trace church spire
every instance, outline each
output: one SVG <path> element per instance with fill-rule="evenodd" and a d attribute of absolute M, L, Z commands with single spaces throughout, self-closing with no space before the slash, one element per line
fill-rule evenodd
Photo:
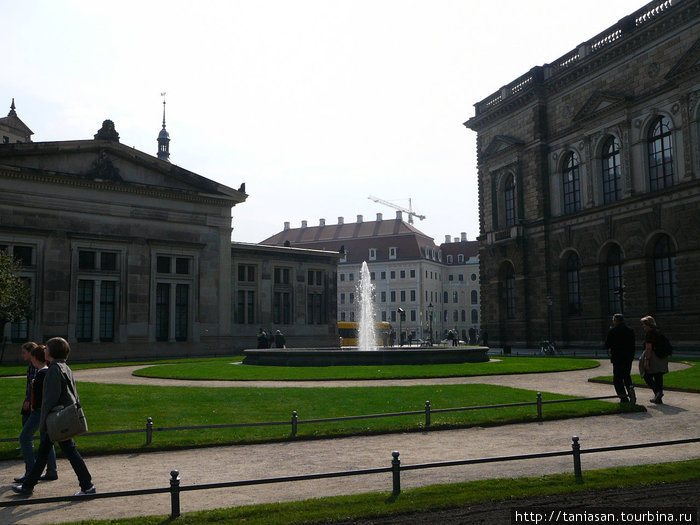
<path fill-rule="evenodd" d="M 170 140 L 168 132 L 166 131 L 165 108 L 166 103 L 165 98 L 166 93 L 164 92 L 160 94 L 163 98 L 163 116 L 162 129 L 159 134 L 157 139 L 158 145 L 158 150 L 157 157 L 162 160 L 169 161 L 169 144 Z"/>
<path fill-rule="evenodd" d="M 16 111 L 15 100 L 13 96 L 12 101 L 10 111 L 8 114 L 8 116 L 16 116 Z"/>

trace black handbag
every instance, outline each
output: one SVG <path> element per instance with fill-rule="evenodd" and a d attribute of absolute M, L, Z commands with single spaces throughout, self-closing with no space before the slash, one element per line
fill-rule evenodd
<path fill-rule="evenodd" d="M 47 432 L 50 439 L 54 442 L 64 441 L 85 433 L 88 431 L 88 427 L 84 412 L 70 382 L 62 372 L 62 376 L 74 401 L 72 404 L 66 406 L 60 405 L 55 406 L 47 416 L 46 421 Z"/>

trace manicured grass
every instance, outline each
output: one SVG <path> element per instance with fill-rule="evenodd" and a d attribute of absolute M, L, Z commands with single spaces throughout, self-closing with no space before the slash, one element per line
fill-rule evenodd
<path fill-rule="evenodd" d="M 157 365 L 136 371 L 135 375 L 147 377 L 204 380 L 342 380 L 452 377 L 549 372 L 586 369 L 599 366 L 598 361 L 588 359 L 527 357 L 499 357 L 489 362 L 433 365 L 348 366 L 316 367 L 296 367 L 256 366 L 236 364 L 235 358 L 225 362 L 221 357 L 211 360 L 199 360 L 181 365 Z"/>
<path fill-rule="evenodd" d="M 385 516 L 405 514 L 409 524 L 412 512 L 427 512 L 461 507 L 474 504 L 491 502 L 508 506 L 513 500 L 553 495 L 572 494 L 605 489 L 620 489 L 700 479 L 700 460 L 583 471 L 584 483 L 577 483 L 573 474 L 558 474 L 536 477 L 495 479 L 433 486 L 407 490 L 395 497 L 386 492 L 323 498 L 295 502 L 246 506 L 184 514 L 176 520 L 179 525 L 199 525 L 215 523 L 243 523 L 247 525 L 306 524 L 342 522 L 365 518 L 377 518 Z M 172 521 L 166 516 L 152 516 L 123 519 L 81 521 L 79 525 L 161 525 Z"/>
<path fill-rule="evenodd" d="M 700 359 L 679 359 L 678 361 L 691 364 L 691 368 L 670 372 L 664 375 L 664 389 L 687 391 L 688 392 L 700 392 Z M 646 384 L 639 374 L 632 373 L 632 379 L 634 385 L 641 386 L 646 386 Z M 594 382 L 612 383 L 612 376 L 600 376 L 588 380 Z M 638 370 L 636 360 L 632 366 L 632 372 Z"/>
<path fill-rule="evenodd" d="M 154 428 L 260 422 L 286 422 L 280 426 L 154 432 L 152 445 L 145 447 L 145 433 L 101 436 L 83 436 L 78 438 L 81 453 L 102 454 L 146 449 L 151 450 L 290 439 L 292 410 L 296 410 L 300 421 L 297 439 L 424 430 L 424 414 L 312 424 L 304 424 L 303 420 L 423 410 L 426 399 L 430 401 L 433 409 L 536 401 L 536 392 L 492 385 L 430 385 L 403 387 L 304 388 L 223 388 L 116 385 L 79 382 L 79 391 L 91 432 L 130 429 L 144 429 L 147 417 L 153 417 Z M 536 420 L 536 406 L 527 406 L 433 414 L 431 428 L 447 428 L 473 425 L 498 424 Z M 0 437 L 9 438 L 19 434 L 19 400 L 23 398 L 24 378 L 6 378 L 0 380 L 0 413 L 17 416 L 0 418 Z M 599 401 L 546 404 L 543 409 L 544 419 L 550 419 L 616 413 L 644 408 Z M 0 458 L 20 457 L 16 442 L 0 443 Z M 543 400 L 563 399 L 570 396 L 543 393 Z"/>
<path fill-rule="evenodd" d="M 204 358 L 187 358 L 169 359 L 113 362 L 95 362 L 81 363 L 69 362 L 71 369 L 75 370 L 127 366 L 164 364 L 195 363 L 201 360 L 205 360 L 208 362 L 214 362 L 229 363 L 242 360 L 243 356 L 234 356 L 230 357 Z M 25 376 L 28 364 L 20 364 L 14 363 L 0 365 L 0 377 L 19 376 Z"/>

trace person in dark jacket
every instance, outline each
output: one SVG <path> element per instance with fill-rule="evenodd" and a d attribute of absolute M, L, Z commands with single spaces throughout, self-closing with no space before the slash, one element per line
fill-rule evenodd
<path fill-rule="evenodd" d="M 31 351 L 38 346 L 35 342 L 25 342 L 21 348 L 21 354 L 23 361 L 28 362 L 29 364 L 27 370 L 26 377 L 25 396 L 21 410 L 22 420 L 22 425 L 24 426 L 31 413 L 31 405 L 30 398 L 31 400 L 32 382 L 38 369 L 31 362 Z"/>
<path fill-rule="evenodd" d="M 610 351 L 610 357 L 613 368 L 613 383 L 617 394 L 620 398 L 621 402 L 627 402 L 636 403 L 636 393 L 631 378 L 631 368 L 635 352 L 635 335 L 633 330 L 626 325 L 622 314 L 616 313 L 613 317 L 613 326 L 608 333 L 605 344 Z"/>
<path fill-rule="evenodd" d="M 655 404 L 663 404 L 663 375 L 669 371 L 668 364 L 668 355 L 660 356 L 656 353 L 659 342 L 660 332 L 655 320 L 652 316 L 646 316 L 641 319 L 642 326 L 644 330 L 644 343 L 642 356 L 640 358 L 640 374 L 644 380 L 654 393 L 654 397 L 649 400 Z"/>
<path fill-rule="evenodd" d="M 286 341 L 285 337 L 280 330 L 276 330 L 274 338 L 276 348 L 286 348 Z"/>
<path fill-rule="evenodd" d="M 43 383 L 48 369 L 45 356 L 45 347 L 42 345 L 36 345 L 31 352 L 31 361 L 37 370 L 32 384 L 31 405 L 31 413 L 24 426 L 19 438 L 20 447 L 25 464 L 25 473 L 20 477 L 14 478 L 15 482 L 22 483 L 27 475 L 32 469 L 35 463 L 33 445 L 33 437 L 39 427 L 42 401 L 43 397 Z M 49 452 L 47 464 L 47 473 L 39 478 L 43 481 L 52 481 L 58 478 L 54 447 L 52 446 Z"/>
<path fill-rule="evenodd" d="M 70 345 L 64 338 L 56 337 L 46 342 L 46 360 L 49 364 L 44 380 L 41 407 L 39 429 L 42 434 L 34 466 L 26 476 L 22 484 L 12 486 L 13 491 L 22 495 L 31 495 L 47 463 L 48 456 L 53 443 L 47 432 L 46 418 L 55 406 L 61 405 L 66 406 L 79 400 L 75 383 L 72 372 L 66 363 L 66 359 L 70 351 Z M 65 456 L 69 461 L 78 478 L 80 489 L 75 495 L 80 496 L 93 494 L 97 491 L 92 483 L 91 475 L 76 447 L 73 438 L 58 442 Z"/>

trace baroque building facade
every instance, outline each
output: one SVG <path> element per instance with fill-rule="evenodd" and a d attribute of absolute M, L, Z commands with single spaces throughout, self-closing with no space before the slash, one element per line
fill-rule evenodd
<path fill-rule="evenodd" d="M 343 217 L 338 217 L 338 224 L 326 224 L 325 218 L 320 220 L 318 226 L 310 226 L 303 220 L 300 228 L 290 228 L 288 221 L 284 226 L 284 230 L 265 240 L 260 244 L 323 250 L 339 253 L 341 257 L 337 270 L 337 307 L 338 321 L 358 321 L 358 286 L 363 262 L 367 263 L 371 281 L 374 286 L 374 309 L 377 321 L 388 321 L 397 334 L 396 341 L 412 339 L 427 339 L 432 324 L 433 340 L 441 340 L 448 329 L 456 329 L 462 339 L 466 339 L 470 328 L 478 330 L 480 326 L 479 309 L 480 298 L 479 283 L 478 242 L 466 240 L 466 233 L 452 241 L 448 235 L 444 244 L 437 246 L 433 239 L 403 220 L 402 212 L 397 211 L 395 219 L 384 219 L 383 214 L 378 213 L 375 221 L 367 221 L 359 214 L 355 223 L 346 223 Z"/>
<path fill-rule="evenodd" d="M 568 347 L 602 347 L 612 314 L 619 312 L 635 320 L 652 314 L 678 347 L 698 347 L 697 323 L 700 318 L 700 129 L 700 2 L 694 0 L 651 2 L 552 63 L 535 67 L 477 104 L 465 126 L 477 132 L 479 192 L 482 321 L 495 345 L 536 346 L 540 340 L 551 338 Z"/>
<path fill-rule="evenodd" d="M 121 144 L 114 124 L 107 119 L 92 140 L 32 142 L 32 132 L 17 116 L 13 100 L 9 116 L 0 120 L 3 142 L 0 146 L 0 247 L 21 262 L 20 274 L 31 288 L 33 317 L 7 326 L 3 335 L 11 341 L 6 354 L 16 358 L 18 345 L 27 340 L 43 341 L 54 336 L 63 336 L 72 344 L 72 359 L 88 360 L 221 354 L 254 346 L 258 322 L 288 332 L 288 342 L 326 346 L 328 341 L 337 341 L 334 309 L 324 309 L 333 295 L 337 257 L 304 250 L 252 248 L 231 242 L 232 207 L 246 201 L 245 185 L 236 190 L 169 163 L 169 137 L 164 125 L 159 135 L 157 157 Z M 276 285 L 267 284 L 281 266 L 292 271 L 293 315 L 277 320 L 274 316 Z M 312 270 L 322 275 L 309 289 L 327 299 L 317 306 L 325 310 L 313 325 L 306 322 L 306 274 Z M 240 293 L 243 285 L 257 303 L 251 312 L 240 312 Z M 237 280 L 242 263 L 256 268 L 253 283 Z M 237 322 L 241 319 L 254 321 L 256 328 Z"/>

